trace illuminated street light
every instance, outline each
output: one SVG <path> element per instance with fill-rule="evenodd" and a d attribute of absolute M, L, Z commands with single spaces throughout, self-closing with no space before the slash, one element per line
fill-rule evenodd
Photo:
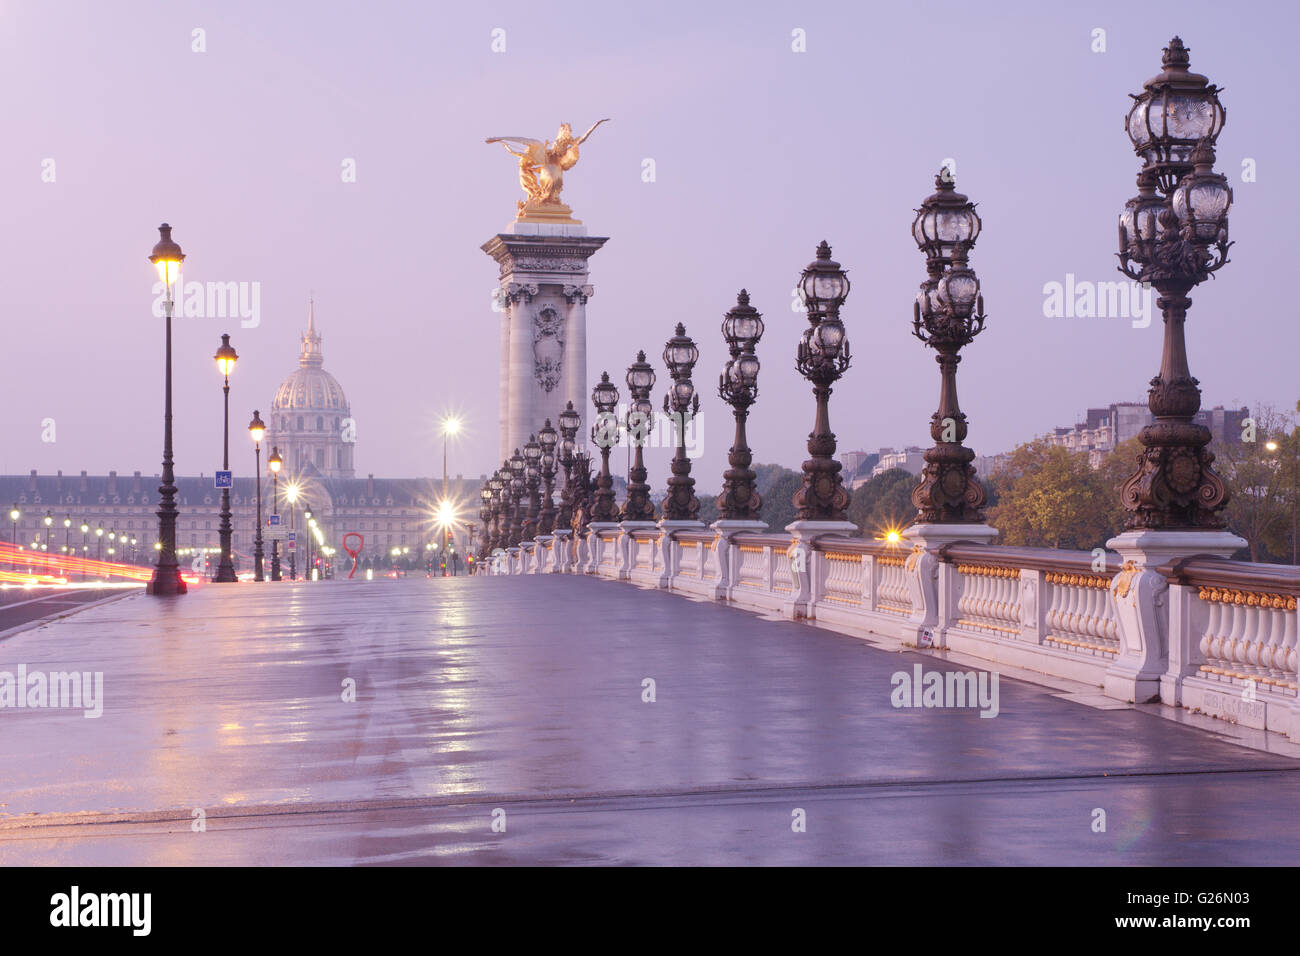
<path fill-rule="evenodd" d="M 278 523 L 278 475 L 282 466 L 282 460 L 278 453 L 278 447 L 274 445 L 271 454 L 268 458 L 268 467 L 272 474 L 273 484 L 273 515 L 277 517 Z M 281 580 L 279 551 L 278 546 L 278 536 L 272 539 L 271 576 L 271 582 L 277 582 Z M 277 522 L 277 535 L 279 526 Z"/>
<path fill-rule="evenodd" d="M 154 575 L 147 588 L 147 593 L 158 596 L 186 594 L 187 587 L 181 576 L 176 557 L 176 489 L 173 466 L 172 427 L 172 322 L 174 307 L 174 286 L 185 256 L 179 245 L 172 240 L 170 224 L 164 223 L 159 228 L 160 238 L 149 257 L 164 285 L 165 335 L 165 380 L 164 439 L 159 512 L 159 536 L 161 543 Z"/>
<path fill-rule="evenodd" d="M 219 529 L 219 537 L 221 554 L 213 581 L 217 583 L 233 583 L 237 581 L 233 565 L 232 550 L 232 530 L 230 504 L 230 489 L 225 486 L 222 490 Z M 222 343 L 214 355 L 218 370 L 223 376 L 223 471 L 229 471 L 229 375 L 234 368 L 238 357 L 236 351 L 230 344 L 230 334 L 222 334 Z"/>
<path fill-rule="evenodd" d="M 250 436 L 255 444 L 256 504 L 256 523 L 254 547 L 254 581 L 259 582 L 264 581 L 264 557 L 262 523 L 261 483 L 260 466 L 260 442 L 265 435 L 265 424 L 260 418 L 259 410 L 255 410 L 253 418 L 248 427 Z"/>

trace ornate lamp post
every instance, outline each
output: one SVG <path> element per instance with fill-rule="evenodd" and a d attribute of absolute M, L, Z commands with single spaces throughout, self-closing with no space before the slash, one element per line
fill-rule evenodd
<path fill-rule="evenodd" d="M 967 420 L 958 403 L 956 381 L 959 352 L 982 331 L 985 319 L 978 279 L 968 264 L 968 255 L 982 229 L 980 218 L 966 196 L 956 192 L 952 175 L 945 169 L 935 178 L 936 192 L 923 201 L 912 226 L 913 238 L 927 259 L 927 276 L 914 303 L 913 334 L 937 353 L 941 382 L 939 407 L 931 418 L 930 432 L 936 444 L 923 454 L 926 462 L 919 485 L 913 490 L 912 502 L 918 509 L 917 521 L 923 524 L 983 524 L 986 495 L 971 464 L 975 453 L 961 444 L 968 433 Z"/>
<path fill-rule="evenodd" d="M 761 314 L 751 306 L 747 291 L 742 288 L 737 297 L 737 305 L 724 316 L 722 329 L 731 357 L 719 379 L 719 395 L 732 406 L 735 423 L 735 435 L 728 459 L 730 467 L 724 474 L 723 490 L 718 500 L 720 520 L 759 522 L 762 500 L 756 488 L 756 473 L 751 469 L 752 453 L 748 446 L 745 426 L 749 409 L 757 399 L 759 364 L 756 354 L 756 346 L 765 329 Z"/>
<path fill-rule="evenodd" d="M 627 433 L 635 448 L 633 463 L 629 471 L 626 499 L 620 513 L 620 521 L 654 522 L 654 507 L 649 498 L 649 486 L 646 482 L 647 473 L 643 458 L 643 447 L 652 426 L 653 407 L 650 400 L 650 394 L 656 380 L 655 372 L 646 360 L 645 351 L 639 351 L 636 361 L 628 368 L 626 380 L 631 398 L 628 409 L 626 423 Z"/>
<path fill-rule="evenodd" d="M 72 523 L 70 515 L 65 515 L 63 522 L 65 530 L 65 544 L 62 551 L 66 554 L 70 553 L 70 530 Z"/>
<path fill-rule="evenodd" d="M 556 529 L 572 529 L 575 507 L 573 468 L 577 451 L 576 436 L 582 421 L 571 400 L 559 416 L 559 428 L 561 439 L 558 446 L 557 457 L 558 462 L 563 471 L 564 480 L 559 511 L 556 520 Z"/>
<path fill-rule="evenodd" d="M 50 536 L 53 523 L 53 517 L 51 511 L 47 509 L 47 512 L 43 519 L 43 523 L 45 527 L 45 549 L 48 553 L 50 542 Z"/>
<path fill-rule="evenodd" d="M 265 424 L 260 418 L 259 411 L 255 409 L 253 418 L 248 427 L 249 433 L 255 445 L 256 503 L 256 522 L 254 542 L 254 581 L 264 582 L 264 543 L 262 527 L 261 477 L 260 472 L 260 443 L 266 432 Z"/>
<path fill-rule="evenodd" d="M 1188 51 L 1176 36 L 1164 51 L 1162 72 L 1144 84 L 1126 119 L 1126 130 L 1144 166 L 1138 177 L 1138 195 L 1127 202 L 1119 221 L 1120 269 L 1128 278 L 1155 286 L 1165 327 L 1160 372 L 1150 382 L 1149 407 L 1155 420 L 1138 434 L 1144 448 L 1135 473 L 1122 485 L 1121 498 L 1128 513 L 1126 531 L 1216 531 L 1227 526 L 1221 513 L 1228 501 L 1227 488 L 1211 466 L 1215 456 L 1206 449 L 1212 433 L 1194 421 L 1202 395 L 1189 369 L 1184 333 L 1190 291 L 1228 262 L 1228 217 L 1233 195 L 1225 177 L 1214 172 L 1214 144 L 1226 119 L 1216 88 L 1203 76 L 1190 72 Z"/>
<path fill-rule="evenodd" d="M 81 555 L 84 562 L 88 557 L 88 541 L 89 525 L 84 519 L 79 527 L 83 536 L 83 543 Z M 87 571 L 83 563 L 82 580 L 83 582 L 87 580 Z"/>
<path fill-rule="evenodd" d="M 221 555 L 213 582 L 232 583 L 237 581 L 232 560 L 232 531 L 229 488 L 222 488 L 219 535 Z M 223 426 L 223 470 L 229 470 L 229 375 L 235 366 L 238 357 L 236 351 L 230 344 L 230 334 L 223 334 L 221 345 L 214 356 L 218 370 L 223 376 L 224 413 Z"/>
<path fill-rule="evenodd" d="M 514 454 L 509 460 L 509 465 L 511 477 L 509 486 L 511 519 L 509 539 L 509 547 L 517 549 L 523 537 L 523 496 L 526 490 L 525 481 L 526 461 L 520 449 L 516 448 Z"/>
<path fill-rule="evenodd" d="M 173 468 L 172 433 L 172 319 L 174 307 L 174 285 L 185 257 L 179 245 L 172 240 L 170 224 L 165 223 L 159 226 L 160 238 L 149 257 L 164 285 L 165 331 L 165 378 L 164 441 L 158 517 L 160 546 L 154 573 L 146 592 L 157 597 L 184 594 L 187 588 L 181 576 L 176 557 L 176 489 Z"/>
<path fill-rule="evenodd" d="M 699 350 L 691 338 L 686 335 L 684 324 L 678 322 L 674 335 L 665 345 L 663 357 L 673 382 L 672 389 L 664 396 L 663 411 L 673 417 L 677 439 L 675 453 L 671 463 L 671 476 L 668 480 L 668 493 L 663 504 L 663 520 L 697 522 L 700 503 L 693 491 L 695 481 L 690 476 L 691 463 L 685 448 L 687 415 L 698 415 L 700 402 L 690 376 L 699 357 Z"/>
<path fill-rule="evenodd" d="M 102 561 L 104 528 L 101 521 L 96 529 L 97 543 L 97 561 Z"/>
<path fill-rule="evenodd" d="M 559 436 L 548 417 L 543 427 L 538 433 L 538 441 L 541 450 L 540 463 L 540 470 L 543 486 L 542 505 L 538 517 L 538 535 L 551 535 L 555 529 L 556 517 L 556 510 L 554 502 L 554 482 L 557 464 L 556 451 Z"/>
<path fill-rule="evenodd" d="M 17 523 L 22 515 L 15 501 L 9 514 L 11 521 L 12 528 L 11 543 L 14 550 L 11 565 L 11 570 L 17 571 L 17 553 L 18 549 L 17 530 Z"/>
<path fill-rule="evenodd" d="M 610 523 L 617 521 L 613 490 L 613 482 L 609 467 L 610 452 L 617 440 L 618 420 L 614 410 L 619 400 L 619 391 L 609 378 L 608 372 L 602 372 L 601 381 L 593 388 L 592 399 L 597 411 L 596 419 L 592 427 L 592 440 L 601 452 L 601 470 L 596 482 L 589 522 Z"/>
<path fill-rule="evenodd" d="M 272 474 L 273 486 L 273 515 L 278 516 L 278 475 L 282 466 L 282 460 L 278 453 L 278 446 L 274 446 L 268 460 L 268 467 Z M 278 545 L 279 526 L 277 522 L 276 529 L 276 535 L 272 540 L 271 563 L 271 582 L 281 582 L 281 572 Z"/>
<path fill-rule="evenodd" d="M 823 240 L 817 248 L 816 258 L 803 272 L 799 285 L 810 325 L 802 335 L 797 354 L 797 369 L 813 386 L 817 407 L 814 428 L 808 439 L 809 459 L 803 463 L 803 485 L 794 497 L 797 521 L 845 522 L 849 496 L 842 484 L 840 463 L 833 458 L 837 441 L 830 429 L 828 405 L 832 386 L 850 365 L 850 353 L 839 311 L 850 289 L 849 279 L 836 261 L 832 260 L 830 246 Z"/>
<path fill-rule="evenodd" d="M 523 523 L 521 540 L 532 541 L 538 533 L 538 518 L 540 507 L 540 488 L 541 476 L 540 467 L 542 451 L 536 435 L 532 434 L 523 449 L 525 464 L 524 477 L 528 499 L 526 517 Z"/>

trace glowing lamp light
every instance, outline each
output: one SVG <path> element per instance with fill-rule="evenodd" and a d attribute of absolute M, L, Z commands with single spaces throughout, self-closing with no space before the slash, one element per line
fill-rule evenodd
<path fill-rule="evenodd" d="M 160 239 L 153 249 L 149 259 L 154 264 L 160 278 L 169 288 L 175 284 L 185 257 L 180 247 L 171 237 L 171 226 L 166 223 L 159 225 Z"/>
<path fill-rule="evenodd" d="M 228 377 L 235 366 L 238 357 L 236 351 L 230 344 L 230 334 L 222 334 L 222 342 L 214 356 L 218 370 L 223 376 Z"/>
<path fill-rule="evenodd" d="M 894 544 L 898 543 L 900 541 L 901 537 L 898 531 L 892 529 L 887 532 L 885 537 L 887 542 Z"/>
<path fill-rule="evenodd" d="M 260 443 L 265 435 L 266 429 L 265 423 L 260 418 L 259 410 L 255 410 L 253 418 L 248 427 L 249 433 L 252 440 L 256 443 Z"/>
<path fill-rule="evenodd" d="M 443 419 L 442 428 L 443 435 L 453 436 L 458 434 L 462 426 L 461 420 L 454 416 L 449 416 Z"/>

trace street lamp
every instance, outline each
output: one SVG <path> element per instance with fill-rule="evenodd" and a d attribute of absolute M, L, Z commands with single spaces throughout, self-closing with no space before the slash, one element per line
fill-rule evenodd
<path fill-rule="evenodd" d="M 687 415 L 698 415 L 700 403 L 690 376 L 699 357 L 699 350 L 691 338 L 686 335 L 684 324 L 679 322 L 676 327 L 675 334 L 664 346 L 663 358 L 673 381 L 672 387 L 664 397 L 663 407 L 665 414 L 671 414 L 677 433 L 676 449 L 671 464 L 671 476 L 668 480 L 668 492 L 663 504 L 663 519 L 675 521 L 697 521 L 700 504 L 693 491 L 695 483 L 690 475 L 691 463 L 686 454 L 685 437 Z"/>
<path fill-rule="evenodd" d="M 1155 421 L 1138 433 L 1143 449 L 1135 473 L 1122 485 L 1120 496 L 1128 515 L 1125 530 L 1219 530 L 1227 527 L 1222 512 L 1230 497 L 1222 478 L 1211 468 L 1210 430 L 1194 421 L 1202 395 L 1189 369 L 1184 328 L 1190 291 L 1228 262 L 1228 217 L 1233 195 L 1225 177 L 1213 172 L 1215 141 L 1226 119 L 1216 88 L 1203 76 L 1189 72 L 1189 53 L 1177 36 L 1164 51 L 1162 72 L 1144 84 L 1143 93 L 1136 95 L 1125 124 L 1134 150 L 1144 163 L 1138 178 L 1139 195 L 1126 203 L 1119 222 L 1119 269 L 1130 279 L 1155 286 L 1164 323 L 1161 367 L 1148 392 L 1148 404 Z"/>
<path fill-rule="evenodd" d="M 45 533 L 45 548 L 48 552 L 50 541 L 50 535 L 53 522 L 53 518 L 51 513 L 48 509 L 47 512 L 43 519 L 43 522 L 46 530 Z"/>
<path fill-rule="evenodd" d="M 802 273 L 799 287 L 809 322 L 797 349 L 797 369 L 813 386 L 816 403 L 815 423 L 807 444 L 810 458 L 802 464 L 803 478 L 801 487 L 794 497 L 797 520 L 845 522 L 849 496 L 843 487 L 840 464 L 834 457 L 836 439 L 830 429 L 828 404 L 832 386 L 848 368 L 851 358 L 839 311 L 851 287 L 847 275 L 831 257 L 831 247 L 823 240 L 818 246 L 815 259 Z"/>
<path fill-rule="evenodd" d="M 290 541 L 291 547 L 287 548 L 290 568 L 290 581 L 296 581 L 296 554 L 297 550 L 296 533 L 296 504 L 299 494 L 299 489 L 296 483 L 291 483 L 286 486 L 286 500 L 289 504 L 290 514 Z"/>
<path fill-rule="evenodd" d="M 12 565 L 12 570 L 17 571 L 17 553 L 18 549 L 17 532 L 17 524 L 21 516 L 20 510 L 15 502 L 10 512 L 10 516 L 12 527 L 11 543 L 12 543 L 14 550 Z"/>
<path fill-rule="evenodd" d="M 940 407 L 931 417 L 930 432 L 936 444 L 925 452 L 921 481 L 913 491 L 912 502 L 918 509 L 918 523 L 983 523 L 986 494 L 971 464 L 975 453 L 961 444 L 968 434 L 967 418 L 958 405 L 956 375 L 960 351 L 982 331 L 985 320 L 978 279 L 968 265 L 968 256 L 981 230 L 980 218 L 966 196 L 956 192 L 952 172 L 946 167 L 935 178 L 936 192 L 923 201 L 911 228 L 919 249 L 927 256 L 927 279 L 922 283 L 913 307 L 913 335 L 935 351 L 941 374 Z"/>
<path fill-rule="evenodd" d="M 276 518 L 276 534 L 272 539 L 271 564 L 271 582 L 281 582 L 281 574 L 278 544 L 279 537 L 278 512 L 278 475 L 282 466 L 282 460 L 278 453 L 278 446 L 274 446 L 268 460 L 268 467 L 272 474 L 273 484 L 273 514 Z"/>
<path fill-rule="evenodd" d="M 548 417 L 543 427 L 538 433 L 538 442 L 541 449 L 540 468 L 544 489 L 538 523 L 538 534 L 543 535 L 551 535 L 555 529 L 556 515 L 554 500 L 554 482 L 557 464 L 556 451 L 559 436 Z"/>
<path fill-rule="evenodd" d="M 607 372 L 602 372 L 601 381 L 593 388 L 592 401 L 597 410 L 596 420 L 592 427 L 592 440 L 601 452 L 601 471 L 597 478 L 591 510 L 590 521 L 601 522 L 612 522 L 616 520 L 612 475 L 609 466 L 610 451 L 617 440 L 618 422 L 615 408 L 620 398 L 618 389 L 610 380 Z"/>
<path fill-rule="evenodd" d="M 219 583 L 233 583 L 237 581 L 232 558 L 232 527 L 230 505 L 230 489 L 226 486 L 222 489 L 219 531 L 219 538 L 221 554 L 213 581 Z M 238 357 L 236 351 L 230 344 L 230 334 L 221 334 L 221 344 L 214 355 L 218 370 L 223 375 L 223 471 L 229 471 L 229 375 L 235 366 Z"/>
<path fill-rule="evenodd" d="M 159 514 L 159 537 L 161 545 L 154 574 L 146 592 L 158 596 L 183 595 L 187 589 L 176 560 L 176 488 L 173 467 L 172 430 L 172 321 L 174 306 L 174 286 L 185 257 L 179 245 L 171 239 L 171 226 L 164 222 L 159 228 L 160 238 L 149 257 L 164 285 L 165 297 L 165 390 L 164 435 Z"/>
<path fill-rule="evenodd" d="M 83 583 L 87 578 L 87 571 L 84 563 L 87 557 L 88 549 L 87 538 L 89 530 L 89 525 L 84 519 L 80 525 L 80 530 L 83 535 L 83 544 L 81 556 L 83 561 L 82 569 L 82 577 Z"/>
<path fill-rule="evenodd" d="M 254 581 L 264 582 L 264 550 L 263 545 L 260 458 L 260 442 L 265 435 L 266 425 L 260 418 L 259 411 L 255 409 L 253 418 L 248 427 L 250 436 L 255 444 L 256 504 L 256 521 L 254 545 Z"/>
<path fill-rule="evenodd" d="M 522 500 L 525 489 L 525 477 L 526 462 L 520 449 L 516 448 L 513 455 L 508 461 L 511 478 L 509 483 L 511 520 L 509 538 L 509 547 L 518 547 L 522 538 L 523 505 Z"/>
<path fill-rule="evenodd" d="M 538 518 L 540 506 L 540 497 L 539 490 L 541 478 L 540 465 L 542 454 L 541 446 L 536 435 L 532 434 L 523 449 L 525 464 L 525 480 L 528 497 L 527 515 L 523 525 L 521 540 L 533 540 L 538 532 Z"/>
<path fill-rule="evenodd" d="M 561 495 L 560 507 L 555 526 L 562 528 L 572 528 L 574 517 L 574 492 L 573 467 L 575 463 L 577 451 L 576 436 L 581 424 L 581 418 L 570 399 L 565 408 L 559 415 L 559 428 L 561 439 L 558 446 L 557 459 L 564 475 L 564 483 Z"/>
<path fill-rule="evenodd" d="M 443 438 L 443 467 L 442 498 L 446 503 L 448 494 L 448 439 L 460 433 L 462 423 L 458 417 L 448 415 L 443 419 L 441 430 Z M 444 530 L 444 547 L 449 547 L 451 530 L 450 525 L 445 525 Z"/>
<path fill-rule="evenodd" d="M 97 538 L 97 560 L 102 562 L 103 550 L 103 541 L 104 529 L 101 521 L 95 531 Z"/>
<path fill-rule="evenodd" d="M 304 580 L 310 580 L 312 569 L 312 538 L 316 534 L 317 524 L 309 505 L 304 505 L 304 519 L 308 532 L 305 538 L 306 544 L 306 557 L 304 573 Z"/>
<path fill-rule="evenodd" d="M 732 406 L 735 423 L 735 434 L 728 460 L 730 467 L 724 474 L 723 490 L 717 501 L 720 519 L 758 521 L 763 501 L 756 488 L 756 473 L 751 469 L 752 453 L 747 444 L 746 425 L 749 409 L 757 400 L 760 363 L 756 356 L 756 346 L 765 329 L 761 314 L 751 306 L 747 291 L 742 288 L 737 297 L 737 303 L 723 318 L 722 329 L 731 357 L 719 379 L 719 395 Z"/>
<path fill-rule="evenodd" d="M 646 471 L 643 458 L 643 448 L 652 425 L 653 408 L 649 397 L 656 379 L 655 372 L 646 360 L 644 351 L 638 351 L 637 360 L 627 369 L 626 382 L 631 396 L 626 419 L 626 427 L 629 439 L 635 445 L 634 460 L 629 470 L 626 499 L 620 513 L 620 521 L 654 521 L 654 507 L 649 498 L 649 486 L 646 482 Z"/>
<path fill-rule="evenodd" d="M 65 527 L 65 538 L 64 553 L 70 553 L 70 530 L 72 522 L 70 515 L 66 515 L 62 525 Z"/>

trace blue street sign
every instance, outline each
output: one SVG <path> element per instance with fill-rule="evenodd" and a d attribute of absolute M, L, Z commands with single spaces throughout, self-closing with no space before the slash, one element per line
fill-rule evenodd
<path fill-rule="evenodd" d="M 280 516 L 277 514 L 273 514 L 269 516 L 268 521 L 269 525 L 274 526 L 280 525 Z"/>
<path fill-rule="evenodd" d="M 214 481 L 214 487 L 220 489 L 233 487 L 232 475 L 232 471 L 227 471 L 219 470 L 215 472 Z"/>
<path fill-rule="evenodd" d="M 291 546 L 296 540 L 296 532 L 290 531 L 288 535 L 288 540 Z"/>

